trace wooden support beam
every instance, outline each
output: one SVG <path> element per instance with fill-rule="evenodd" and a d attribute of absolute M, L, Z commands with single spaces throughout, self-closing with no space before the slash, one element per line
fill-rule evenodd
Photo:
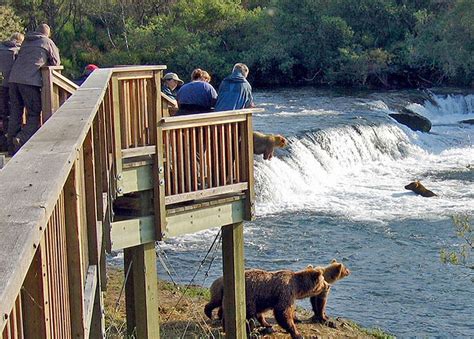
<path fill-rule="evenodd" d="M 231 338 L 246 338 L 246 313 L 245 290 L 244 265 L 244 251 L 243 228 L 243 223 L 242 222 L 222 227 L 222 243 L 223 265 L 224 289 L 224 310 L 226 337 Z"/>
<path fill-rule="evenodd" d="M 227 203 L 213 205 L 210 203 L 205 207 L 187 210 L 183 208 L 182 212 L 177 212 L 167 216 L 168 227 L 163 230 L 163 238 L 170 238 L 199 231 L 206 229 L 223 226 L 244 221 L 245 205 L 245 200 L 234 200 Z M 155 230 L 155 221 L 153 215 L 149 215 L 115 222 L 111 223 L 111 234 L 112 250 L 118 250 L 156 241 Z"/>
<path fill-rule="evenodd" d="M 158 295 L 155 245 L 155 242 L 145 244 L 124 250 L 124 266 L 125 275 L 131 263 L 131 269 L 126 284 L 126 301 L 127 323 L 128 334 L 139 339 L 146 338 L 151 339 L 160 337 L 159 328 Z"/>

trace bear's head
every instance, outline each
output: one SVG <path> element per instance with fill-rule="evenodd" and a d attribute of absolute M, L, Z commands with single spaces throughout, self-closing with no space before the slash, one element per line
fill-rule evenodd
<path fill-rule="evenodd" d="M 419 188 L 420 182 L 418 181 L 414 181 L 416 182 L 411 182 L 411 183 L 403 187 L 406 189 L 409 190 L 414 190 L 418 188 Z"/>
<path fill-rule="evenodd" d="M 278 147 L 282 148 L 287 146 L 287 139 L 280 135 L 276 135 L 274 136 L 275 140 L 275 145 Z"/>
<path fill-rule="evenodd" d="M 332 284 L 338 280 L 339 280 L 348 276 L 351 274 L 350 270 L 343 264 L 338 262 L 334 259 L 333 259 L 330 264 L 324 268 L 324 277 L 326 281 L 330 284 Z"/>

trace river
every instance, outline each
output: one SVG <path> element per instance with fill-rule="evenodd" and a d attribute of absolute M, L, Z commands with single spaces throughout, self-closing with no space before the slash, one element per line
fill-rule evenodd
<path fill-rule="evenodd" d="M 244 232 L 246 267 L 272 270 L 285 269 L 299 270 L 310 264 L 323 266 L 335 257 L 351 269 L 352 275 L 333 286 L 328 304 L 328 315 L 349 318 L 366 327 L 379 327 L 397 336 L 474 336 L 474 271 L 462 265 L 443 264 L 440 260 L 440 249 L 457 249 L 463 241 L 457 237 L 450 217 L 460 214 L 474 215 L 474 126 L 457 122 L 474 118 L 474 94 L 431 94 L 430 100 L 420 100 L 420 93 L 415 91 L 365 92 L 333 91 L 307 88 L 255 91 L 255 102 L 266 111 L 254 116 L 254 129 L 270 133 L 280 133 L 288 138 L 289 146 L 284 150 L 278 150 L 270 162 L 256 156 L 255 165 L 257 216 L 256 221 L 246 223 Z M 176 282 L 187 283 L 193 277 L 218 231 L 214 229 L 160 243 L 158 247 L 161 260 L 174 275 Z M 402 106 L 408 107 L 430 119 L 433 125 L 430 133 L 415 132 L 391 119 L 387 114 Z M 209 253 L 214 262 L 205 261 L 193 282 L 207 286 L 222 273 L 220 251 Z M 424 198 L 404 189 L 405 184 L 419 179 L 426 187 L 437 193 L 438 197 Z M 301 301 L 298 305 L 310 309 L 309 301 Z M 161 277 L 167 277 L 162 265 L 158 266 Z"/>

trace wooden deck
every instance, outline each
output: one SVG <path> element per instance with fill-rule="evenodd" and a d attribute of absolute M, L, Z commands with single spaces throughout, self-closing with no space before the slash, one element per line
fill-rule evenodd
<path fill-rule="evenodd" d="M 254 212 L 252 114 L 254 109 L 179 117 L 169 117 L 170 103 L 161 95 L 160 82 L 165 66 L 135 66 L 96 70 L 78 90 L 54 68 L 43 70 L 43 121 L 49 120 L 0 171 L 0 306 L 0 329 L 4 338 L 35 338 L 104 337 L 103 295 L 106 291 L 106 274 L 105 252 L 123 249 L 125 266 L 133 265 L 126 287 L 127 328 L 139 338 L 159 338 L 155 241 L 215 227 L 222 227 L 223 241 L 223 271 L 226 289 L 225 313 L 227 336 L 234 338 L 245 338 L 245 294 L 243 270 L 243 220 L 252 220 Z"/>

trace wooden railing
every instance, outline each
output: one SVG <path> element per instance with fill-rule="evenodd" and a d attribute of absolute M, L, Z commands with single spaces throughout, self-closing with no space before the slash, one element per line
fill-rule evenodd
<path fill-rule="evenodd" d="M 164 164 L 165 178 L 166 205 L 228 193 L 244 192 L 249 188 L 248 179 L 252 176 L 247 166 L 249 153 L 248 146 L 248 136 L 253 134 L 248 133 L 251 114 L 252 110 L 241 110 L 237 112 L 223 112 L 167 118 L 162 118 L 160 126 L 163 133 L 165 166 Z"/>
<path fill-rule="evenodd" d="M 157 277 L 154 242 L 160 239 L 216 226 L 223 227 L 224 275 L 226 286 L 226 328 L 229 335 L 245 331 L 245 313 L 235 308 L 243 303 L 243 221 L 253 217 L 253 154 L 251 110 L 246 110 L 179 117 L 168 117 L 162 103 L 160 80 L 164 66 L 139 66 L 96 70 L 77 90 L 56 71 L 49 69 L 49 106 L 46 101 L 45 116 L 49 120 L 20 150 L 0 173 L 0 295 L 0 329 L 3 338 L 34 338 L 103 337 L 104 325 L 102 292 L 105 288 L 105 249 L 124 249 L 125 264 L 134 263 L 130 274 L 132 285 L 126 287 L 128 327 L 134 329 L 138 338 L 159 337 L 158 306 L 154 289 Z M 148 211 L 149 204 L 153 214 L 125 221 L 123 225 L 113 217 L 113 204 L 126 193 L 143 193 L 141 210 Z M 216 204 L 195 203 L 210 199 Z M 185 212 L 199 207 L 192 215 Z"/>
<path fill-rule="evenodd" d="M 65 77 L 60 73 L 64 66 L 48 66 L 41 69 L 42 75 L 42 116 L 41 123 L 46 122 L 57 109 L 75 92 L 78 87 L 74 82 Z"/>
<path fill-rule="evenodd" d="M 158 102 L 148 109 L 147 115 L 159 115 L 159 79 L 163 67 L 158 66 L 97 70 L 56 112 L 50 119 L 22 148 L 0 173 L 0 257 L 0 328 L 4 338 L 17 337 L 48 338 L 97 337 L 103 336 L 103 305 L 101 293 L 105 271 L 104 245 L 102 234 L 110 223 L 112 202 L 117 193 L 116 184 L 117 163 L 121 164 L 121 112 L 127 112 L 120 106 L 119 95 L 127 90 L 121 77 L 132 74 L 137 79 L 144 78 L 152 80 L 143 93 L 130 93 L 130 101 L 141 103 L 145 97 L 151 102 Z"/>

